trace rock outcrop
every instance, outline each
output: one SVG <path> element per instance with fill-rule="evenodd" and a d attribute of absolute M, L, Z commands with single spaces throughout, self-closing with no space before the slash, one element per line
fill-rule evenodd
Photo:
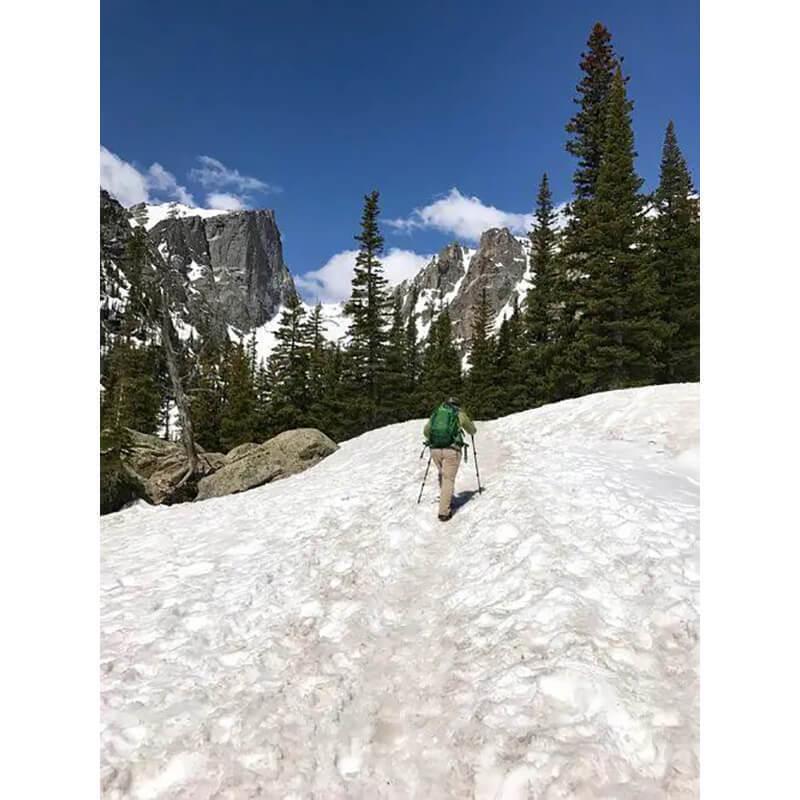
<path fill-rule="evenodd" d="M 147 240 L 151 262 L 164 264 L 169 272 L 171 304 L 180 335 L 188 336 L 193 330 L 221 341 L 228 336 L 229 327 L 243 333 L 270 320 L 295 288 L 292 277 L 284 261 L 280 234 L 273 210 L 254 210 L 191 215 L 192 209 L 184 209 L 190 213 L 162 218 L 149 228 Z M 137 225 L 148 225 L 147 207 L 139 205 L 128 211 L 105 191 L 100 191 L 101 235 L 100 239 L 101 325 L 104 333 L 114 334 L 119 314 L 127 302 L 131 267 L 128 246 Z"/>
<path fill-rule="evenodd" d="M 400 283 L 395 290 L 402 298 L 404 316 L 407 320 L 416 308 L 419 330 L 424 333 L 433 314 L 446 305 L 452 320 L 454 337 L 460 349 L 464 351 L 469 340 L 474 310 L 485 288 L 492 316 L 496 317 L 503 311 L 510 312 L 515 298 L 521 301 L 527 288 L 525 278 L 528 273 L 529 240 L 514 236 L 507 228 L 494 228 L 483 232 L 477 249 L 468 249 L 457 243 L 446 246 L 413 280 Z"/>
<path fill-rule="evenodd" d="M 127 429 L 129 448 L 121 456 L 113 451 L 101 451 L 101 514 L 116 511 L 135 500 L 140 499 L 155 505 L 169 505 L 192 500 L 196 496 L 199 476 L 181 484 L 187 464 L 182 445 L 177 442 L 167 441 L 155 436 Z M 222 453 L 207 452 L 198 446 L 200 466 L 204 474 L 212 473 L 225 463 L 225 457 Z"/>
<path fill-rule="evenodd" d="M 212 474 L 200 480 L 197 495 L 198 500 L 241 492 L 303 471 L 337 450 L 339 446 L 319 430 L 307 428 L 286 431 L 257 446 L 242 445 L 229 453 L 225 460 L 225 464 Z"/>
<path fill-rule="evenodd" d="M 242 331 L 246 331 L 271 319 L 294 289 L 293 280 L 283 259 L 281 239 L 273 210 L 254 210 L 227 213 L 212 217 L 187 217 L 161 220 L 148 233 L 162 254 L 174 268 L 181 271 L 189 286 L 189 306 L 201 305 L 205 308 L 211 306 L 224 322 Z"/>

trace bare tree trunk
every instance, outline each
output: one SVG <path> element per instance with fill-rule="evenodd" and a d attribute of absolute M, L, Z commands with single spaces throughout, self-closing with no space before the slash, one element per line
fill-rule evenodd
<path fill-rule="evenodd" d="M 168 369 L 181 424 L 181 437 L 188 463 L 187 472 L 178 485 L 182 485 L 188 478 L 198 473 L 199 462 L 189 406 L 189 400 L 184 391 L 177 358 L 173 345 L 174 328 L 169 312 L 166 293 L 162 288 L 160 323 L 160 331 Z"/>

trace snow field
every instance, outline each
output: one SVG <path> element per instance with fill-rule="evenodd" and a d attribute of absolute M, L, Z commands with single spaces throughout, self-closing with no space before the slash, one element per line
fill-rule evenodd
<path fill-rule="evenodd" d="M 324 798 L 678 798 L 698 796 L 698 558 L 697 385 L 676 385 L 605 393 L 478 424 L 477 447 L 484 494 L 477 496 L 473 456 L 456 477 L 458 513 L 445 525 L 436 520 L 434 467 L 420 505 L 415 504 L 426 461 L 419 460 L 422 420 L 394 425 L 345 442 L 337 453 L 300 475 L 238 495 L 168 508 L 136 506 L 102 520 L 101 613 L 102 772 L 105 798 L 240 798 L 253 797 Z"/>

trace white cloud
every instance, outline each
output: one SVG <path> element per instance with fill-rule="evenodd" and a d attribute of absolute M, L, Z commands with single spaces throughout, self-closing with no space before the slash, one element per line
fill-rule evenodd
<path fill-rule="evenodd" d="M 247 207 L 242 197 L 229 193 L 211 193 L 206 196 L 206 204 L 209 208 L 227 211 L 238 211 Z"/>
<path fill-rule="evenodd" d="M 408 232 L 417 228 L 433 228 L 468 241 L 477 241 L 482 233 L 489 228 L 506 227 L 516 234 L 526 234 L 532 225 L 533 214 L 508 212 L 483 203 L 478 197 L 466 197 L 456 188 L 452 188 L 447 195 L 422 208 L 417 208 L 406 218 L 388 220 L 387 224 L 399 230 Z"/>
<path fill-rule="evenodd" d="M 197 181 L 206 188 L 219 189 L 230 187 L 242 192 L 255 191 L 265 193 L 281 192 L 279 187 L 271 185 L 257 178 L 241 174 L 238 170 L 226 167 L 222 162 L 209 156 L 198 156 L 198 160 L 202 166 L 191 170 L 189 177 Z"/>
<path fill-rule="evenodd" d="M 173 197 L 183 204 L 190 206 L 194 206 L 194 197 L 187 191 L 185 187 L 177 183 L 175 176 L 158 163 L 154 162 L 148 170 L 148 185 L 155 190 L 165 192 L 171 197 Z"/>
<path fill-rule="evenodd" d="M 152 201 L 151 193 L 155 192 L 190 206 L 194 204 L 193 198 L 183 185 L 178 184 L 175 176 L 157 162 L 153 163 L 144 174 L 135 167 L 101 145 L 100 150 L 100 185 L 116 198 L 125 207 L 139 203 Z"/>
<path fill-rule="evenodd" d="M 326 264 L 319 269 L 297 277 L 295 281 L 300 289 L 313 300 L 318 299 L 323 302 L 340 302 L 349 298 L 351 291 L 351 283 L 358 250 L 348 250 L 336 254 L 330 258 Z M 414 276 L 431 260 L 432 256 L 392 247 L 380 260 L 383 266 L 385 277 L 393 285 Z"/>
<path fill-rule="evenodd" d="M 116 198 L 122 205 L 127 206 L 148 201 L 149 197 L 148 185 L 146 177 L 130 164 L 126 162 L 101 145 L 100 150 L 100 185 Z"/>

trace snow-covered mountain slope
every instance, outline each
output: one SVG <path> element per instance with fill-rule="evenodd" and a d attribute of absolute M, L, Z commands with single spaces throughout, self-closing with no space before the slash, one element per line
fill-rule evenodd
<path fill-rule="evenodd" d="M 239 495 L 170 507 L 139 506 L 102 518 L 102 771 L 106 798 L 236 798 L 251 797 L 322 798 L 690 798 L 698 793 L 698 385 L 670 385 L 599 394 L 478 424 L 478 456 L 485 492 L 477 496 L 473 460 L 461 466 L 457 479 L 458 511 L 446 525 L 435 519 L 435 480 L 429 480 L 420 506 L 416 502 L 425 462 L 419 459 L 422 421 L 393 425 L 345 442 L 338 452 L 303 474 Z"/>
<path fill-rule="evenodd" d="M 190 206 L 176 202 L 167 202 L 155 204 L 147 204 L 143 203 L 133 206 L 129 209 L 132 215 L 131 226 L 144 225 L 148 231 L 153 228 L 160 222 L 167 219 L 176 219 L 194 217 L 208 218 L 222 216 L 231 212 L 218 209 L 208 209 Z"/>

